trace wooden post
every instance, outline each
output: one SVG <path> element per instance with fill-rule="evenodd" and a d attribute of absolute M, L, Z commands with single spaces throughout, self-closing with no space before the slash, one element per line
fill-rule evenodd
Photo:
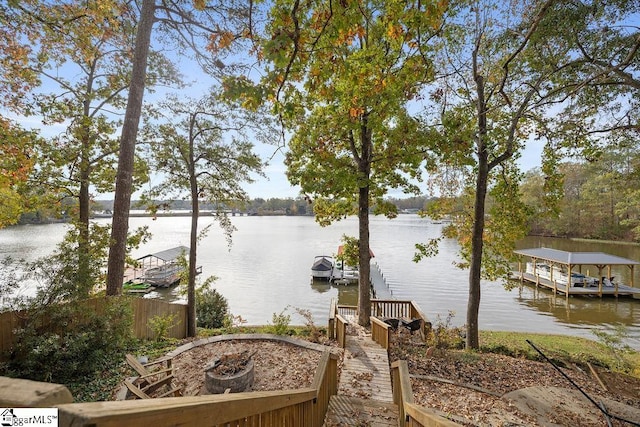
<path fill-rule="evenodd" d="M 45 408 L 73 402 L 73 397 L 65 385 L 50 383 L 40 382 L 29 380 L 4 377 L 0 377 L 0 406 L 13 408 L 18 407 L 38 407 Z"/>

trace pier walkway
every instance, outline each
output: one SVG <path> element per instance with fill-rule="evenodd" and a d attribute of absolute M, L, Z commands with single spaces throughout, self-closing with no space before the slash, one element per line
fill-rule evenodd
<path fill-rule="evenodd" d="M 342 427 L 358 425 L 364 425 L 376 427 L 398 426 L 398 409 L 393 400 L 389 362 L 387 350 L 373 341 L 370 334 L 353 319 L 349 319 L 348 334 L 346 338 L 345 354 L 338 387 L 338 394 L 331 397 L 325 420 L 325 427 Z"/>

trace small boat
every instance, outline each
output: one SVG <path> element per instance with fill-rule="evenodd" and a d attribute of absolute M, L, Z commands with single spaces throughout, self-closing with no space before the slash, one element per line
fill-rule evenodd
<path fill-rule="evenodd" d="M 145 282 L 129 280 L 123 284 L 123 291 L 130 294 L 146 294 L 156 289 L 152 284 Z"/>
<path fill-rule="evenodd" d="M 311 269 L 313 279 L 323 279 L 329 281 L 332 277 L 334 266 L 334 262 L 331 256 L 322 255 L 320 256 L 316 256 L 313 263 Z"/>

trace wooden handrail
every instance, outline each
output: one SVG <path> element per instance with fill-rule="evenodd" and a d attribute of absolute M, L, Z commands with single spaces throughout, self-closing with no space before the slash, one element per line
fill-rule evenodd
<path fill-rule="evenodd" d="M 390 325 L 382 321 L 375 317 L 371 317 L 371 333 L 373 341 L 377 343 L 387 350 L 389 349 L 391 339 L 390 335 L 391 331 Z"/>
<path fill-rule="evenodd" d="M 348 322 L 342 315 L 338 314 L 336 317 L 336 338 L 341 348 L 346 348 L 346 329 Z"/>
<path fill-rule="evenodd" d="M 460 426 L 460 425 L 440 416 L 433 411 L 415 404 L 407 362 L 404 360 L 399 360 L 391 363 L 393 383 L 393 393 L 394 403 L 398 406 L 399 414 L 399 426 L 448 427 Z"/>

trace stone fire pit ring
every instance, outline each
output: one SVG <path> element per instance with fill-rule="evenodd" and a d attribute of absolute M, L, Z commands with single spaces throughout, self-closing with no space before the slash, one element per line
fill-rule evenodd
<path fill-rule="evenodd" d="M 220 375 L 215 372 L 215 368 L 218 366 L 220 359 L 216 360 L 205 368 L 205 387 L 208 392 L 212 394 L 219 394 L 224 393 L 228 388 L 232 394 L 249 390 L 254 381 L 254 360 L 250 357 L 244 368 L 236 373 L 228 375 Z"/>

